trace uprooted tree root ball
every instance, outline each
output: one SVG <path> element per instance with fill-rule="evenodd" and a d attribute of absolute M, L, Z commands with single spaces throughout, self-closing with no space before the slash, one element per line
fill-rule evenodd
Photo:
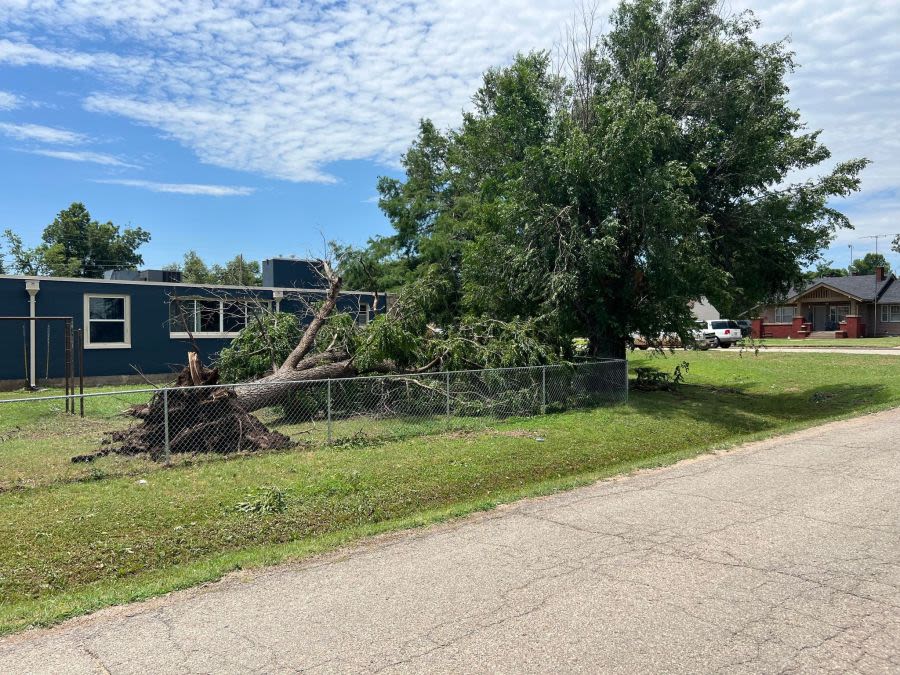
<path fill-rule="evenodd" d="M 204 388 L 191 387 L 196 383 L 215 385 L 218 380 L 218 370 L 204 369 L 191 358 L 191 366 L 184 368 L 179 375 L 176 387 L 168 390 L 169 446 L 171 454 L 229 453 L 290 448 L 296 443 L 283 434 L 269 430 L 263 423 L 244 409 L 232 388 L 211 386 Z M 72 462 L 88 462 L 109 454 L 133 455 L 146 454 L 157 460 L 165 458 L 165 420 L 163 395 L 157 392 L 148 403 L 134 406 L 127 410 L 126 414 L 141 421 L 127 429 L 109 433 L 102 440 L 103 447 L 97 452 L 73 457 Z"/>

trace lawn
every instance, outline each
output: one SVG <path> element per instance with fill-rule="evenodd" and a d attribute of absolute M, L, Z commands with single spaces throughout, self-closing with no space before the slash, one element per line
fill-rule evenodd
<path fill-rule="evenodd" d="M 427 523 L 485 508 L 520 497 L 560 490 L 639 467 L 660 465 L 747 440 L 889 406 L 900 405 L 900 367 L 890 356 L 763 353 L 724 359 L 712 354 L 691 352 L 664 357 L 635 353 L 632 366 L 654 366 L 669 371 L 682 359 L 691 362 L 686 384 L 674 392 L 633 392 L 627 404 L 495 422 L 490 429 L 448 432 L 384 442 L 340 445 L 162 467 L 146 460 L 118 458 L 119 464 L 83 476 L 55 475 L 56 458 L 42 456 L 43 440 L 62 425 L 122 423 L 110 414 L 76 421 L 51 408 L 36 417 L 0 420 L 0 478 L 8 486 L 0 495 L 0 633 L 52 622 L 109 604 L 125 602 L 200 583 L 235 569 L 302 557 L 369 534 Z M 22 481 L 23 456 L 28 457 L 30 472 L 52 474 Z M 10 446 L 10 435 L 34 434 L 22 444 Z"/>
<path fill-rule="evenodd" d="M 757 342 L 760 346 L 785 347 L 833 347 L 856 348 L 887 348 L 900 347 L 900 337 L 877 337 L 879 338 L 809 339 L 803 339 L 797 340 L 768 338 Z"/>

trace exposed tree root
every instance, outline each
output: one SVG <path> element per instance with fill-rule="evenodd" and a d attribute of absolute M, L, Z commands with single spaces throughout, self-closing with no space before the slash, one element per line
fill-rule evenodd
<path fill-rule="evenodd" d="M 193 368 L 187 367 L 179 374 L 178 385 L 168 392 L 169 444 L 170 454 L 230 453 L 289 448 L 295 444 L 289 437 L 269 429 L 242 406 L 231 388 L 211 386 L 200 388 L 189 387 L 198 380 L 205 385 L 216 385 L 219 373 L 214 369 L 207 370 L 195 364 Z M 105 446 L 97 452 L 73 457 L 72 462 L 88 462 L 109 454 L 135 455 L 146 454 L 157 460 L 165 458 L 165 430 L 163 393 L 156 393 L 148 404 L 133 406 L 125 413 L 141 421 L 127 429 L 108 433 L 101 443 Z"/>

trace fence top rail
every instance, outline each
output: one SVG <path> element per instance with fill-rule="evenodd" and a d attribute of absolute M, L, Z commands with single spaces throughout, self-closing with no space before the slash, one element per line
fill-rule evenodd
<path fill-rule="evenodd" d="M 120 396 L 192 389 L 236 388 L 246 388 L 276 386 L 303 385 L 332 382 L 391 380 L 403 380 L 412 378 L 445 377 L 449 375 L 494 373 L 529 370 L 572 368 L 577 369 L 596 364 L 625 363 L 626 359 L 605 358 L 584 362 L 567 364 L 462 370 L 368 376 L 359 376 L 344 378 L 328 378 L 304 380 L 283 380 L 268 382 L 227 383 L 210 385 L 193 385 L 186 387 L 160 387 L 81 393 L 66 395 L 39 396 L 12 398 L 0 398 L 0 404 L 87 398 L 110 396 Z"/>

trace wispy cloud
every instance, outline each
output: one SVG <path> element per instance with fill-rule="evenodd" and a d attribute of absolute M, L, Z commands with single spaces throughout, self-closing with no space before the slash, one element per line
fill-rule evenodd
<path fill-rule="evenodd" d="M 414 135 L 419 117 L 431 117 L 440 127 L 457 123 L 486 67 L 507 62 L 516 52 L 550 47 L 578 4 L 572 0 L 418 0 L 356 0 L 350 3 L 185 3 L 178 0 L 147 0 L 143 2 L 47 0 L 25 6 L 0 5 L 0 26 L 9 37 L 0 40 L 0 63 L 89 71 L 99 82 L 84 99 L 88 111 L 121 116 L 156 129 L 193 151 L 204 162 L 293 181 L 334 182 L 331 163 L 365 158 L 393 166 Z M 864 154 L 876 161 L 863 179 L 868 190 L 900 187 L 900 96 L 895 73 L 900 71 L 900 50 L 895 27 L 900 25 L 900 2 L 873 1 L 861 12 L 857 0 L 729 0 L 724 11 L 738 12 L 748 5 L 763 19 L 762 39 L 773 40 L 789 35 L 801 69 L 790 77 L 791 98 L 811 127 L 821 129 L 837 160 Z M 110 51 L 108 36 L 128 45 L 128 54 Z M 600 0 L 597 16 L 605 16 L 617 2 Z"/>
<path fill-rule="evenodd" d="M 69 161 L 91 163 L 105 166 L 136 169 L 141 167 L 137 165 L 129 163 L 117 157 L 108 154 L 89 151 L 73 151 L 42 149 L 29 149 L 20 151 L 47 157 Z"/>
<path fill-rule="evenodd" d="M 227 196 L 246 196 L 255 192 L 255 188 L 243 186 L 232 186 L 209 184 L 175 183 L 167 183 L 133 179 L 105 179 L 94 181 L 100 183 L 121 185 L 145 189 L 156 192 L 220 197 Z"/>
<path fill-rule="evenodd" d="M 0 110 L 9 110 L 14 109 L 20 106 L 22 102 L 21 98 L 18 96 L 9 92 L 0 91 Z"/>
<path fill-rule="evenodd" d="M 28 141 L 33 141 L 51 144 L 76 145 L 86 143 L 90 139 L 83 134 L 63 129 L 28 123 L 21 124 L 5 123 L 0 123 L 0 133 L 17 140 Z"/>
<path fill-rule="evenodd" d="M 86 70 L 105 83 L 87 94 L 84 107 L 93 112 L 122 116 L 158 130 L 192 150 L 205 163 L 293 181 L 334 183 L 330 165 L 343 160 L 370 160 L 394 166 L 416 131 L 419 118 L 428 116 L 441 125 L 455 123 L 486 68 L 508 60 L 516 51 L 547 47 L 573 12 L 572 0 L 550 2 L 498 0 L 486 6 L 479 0 L 389 2 L 385 0 L 361 0 L 351 3 L 218 3 L 181 3 L 170 0 L 124 3 L 114 0 L 77 3 L 47 1 L 23 10 L 0 9 L 0 26 L 6 25 L 15 37 L 0 41 L 0 62 Z M 109 52 L 106 34 L 129 42 L 128 56 Z"/>

